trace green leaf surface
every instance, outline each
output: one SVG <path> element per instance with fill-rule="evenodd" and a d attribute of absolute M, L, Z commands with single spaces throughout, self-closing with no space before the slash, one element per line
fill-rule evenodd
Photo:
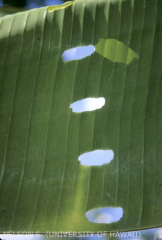
<path fill-rule="evenodd" d="M 104 57 L 115 63 L 124 63 L 128 65 L 132 62 L 134 58 L 139 59 L 139 55 L 125 45 L 121 42 L 114 39 L 100 39 L 98 43 L 97 43 L 95 47 L 95 51 L 102 55 Z"/>
<path fill-rule="evenodd" d="M 162 162 L 162 38 L 162 0 L 78 0 L 75 4 L 52 11 L 47 7 L 24 12 L 0 18 L 0 232 L 9 231 L 29 231 L 33 232 L 60 231 L 106 231 L 139 229 L 153 227 L 162 225 L 162 176 L 161 172 Z M 109 224 L 100 224 L 89 222 L 85 214 L 90 210 L 103 207 L 121 207 L 124 213 L 122 218 L 117 222 Z M 114 159 L 108 164 L 96 167 L 82 166 L 77 158 L 82 154 L 96 150 L 110 150 L 114 151 Z M 73 113 L 69 104 L 88 97 L 104 97 L 106 101 L 102 108 L 91 112 Z M 65 62 L 61 59 L 65 50 L 84 45 L 96 45 L 96 53 L 81 60 Z M 120 45 L 116 50 L 114 58 L 106 57 L 112 55 L 113 44 L 110 49 L 104 50 L 106 45 L 113 40 Z"/>

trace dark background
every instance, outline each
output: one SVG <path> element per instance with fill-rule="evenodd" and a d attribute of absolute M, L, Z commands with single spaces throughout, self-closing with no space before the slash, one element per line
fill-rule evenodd
<path fill-rule="evenodd" d="M 32 8 L 41 7 L 49 5 L 54 5 L 61 4 L 68 1 L 69 0 L 0 0 L 0 6 L 7 6 L 5 5 L 18 8 Z"/>

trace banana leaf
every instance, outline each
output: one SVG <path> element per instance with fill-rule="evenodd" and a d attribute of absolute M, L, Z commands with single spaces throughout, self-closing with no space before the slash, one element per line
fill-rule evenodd
<path fill-rule="evenodd" d="M 61 6 L 46 7 L 23 12 L 0 18 L 0 232 L 13 231 L 11 232 L 26 231 L 44 233 L 48 231 L 74 231 L 78 232 L 83 231 L 126 231 L 156 227 L 162 225 L 162 76 L 162 0 L 77 0 Z M 100 208 L 119 208 L 123 209 L 123 215 L 119 221 L 111 223 L 102 223 L 90 222 L 86 215 L 89 211 Z M 80 155 L 97 150 L 113 150 L 114 158 L 110 163 L 99 166 L 84 166 L 78 159 Z M 75 102 L 83 99 L 105 97 L 105 105 L 100 109 L 88 112 L 76 113 L 71 110 L 70 105 Z M 69 48 L 93 45 L 95 49 L 94 53 L 80 60 L 64 61 L 61 55 Z"/>

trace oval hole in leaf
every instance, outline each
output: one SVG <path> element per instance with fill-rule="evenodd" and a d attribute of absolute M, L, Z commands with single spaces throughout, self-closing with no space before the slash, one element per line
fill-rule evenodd
<path fill-rule="evenodd" d="M 88 98 L 80 100 L 71 104 L 70 107 L 70 109 L 71 107 L 73 112 L 79 113 L 87 111 L 92 111 L 102 108 L 105 104 L 105 98 L 101 97 L 99 98 Z"/>
<path fill-rule="evenodd" d="M 103 207 L 105 208 L 100 208 L 91 210 L 86 213 L 86 217 L 87 217 L 89 222 L 98 223 L 104 223 L 102 224 L 106 223 L 108 224 L 119 221 L 122 218 L 123 214 L 123 209 L 119 207 Z"/>
<path fill-rule="evenodd" d="M 90 46 L 84 46 L 72 48 L 65 51 L 64 52 L 62 55 L 63 61 L 68 61 L 79 60 L 87 57 L 88 56 L 92 55 L 95 51 L 95 47 L 92 45 L 88 45 Z"/>
<path fill-rule="evenodd" d="M 79 156 L 78 160 L 80 161 L 82 165 L 87 166 L 99 166 L 109 163 L 113 160 L 114 156 L 114 152 L 111 150 L 93 150 L 95 151 L 85 153 Z"/>

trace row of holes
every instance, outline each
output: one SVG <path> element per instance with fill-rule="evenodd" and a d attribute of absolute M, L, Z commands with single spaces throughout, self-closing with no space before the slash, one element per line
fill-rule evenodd
<path fill-rule="evenodd" d="M 122 218 L 123 214 L 123 209 L 119 207 L 114 208 L 112 207 L 103 207 L 105 208 L 100 208 L 91 210 L 86 213 L 86 216 L 89 222 L 97 223 L 108 224 L 119 221 Z M 101 166 L 109 163 L 113 160 L 114 156 L 114 152 L 111 150 L 96 150 L 91 152 L 90 152 L 80 155 L 78 159 L 81 163 L 81 165 L 88 166 Z M 71 107 L 73 112 L 79 113 L 87 111 L 91 111 L 96 110 L 102 108 L 105 104 L 105 98 L 101 97 L 99 98 L 89 98 L 78 101 L 70 105 L 70 109 Z"/>
<path fill-rule="evenodd" d="M 78 159 L 80 161 L 82 165 L 87 166 L 101 166 L 101 165 L 109 163 L 114 157 L 114 152 L 111 150 L 96 150 L 94 151 L 82 154 Z M 99 98 L 89 98 L 78 101 L 71 104 L 70 107 L 70 109 L 71 107 L 73 112 L 79 113 L 87 111 L 93 111 L 102 108 L 105 104 L 105 98 L 101 97 Z"/>
<path fill-rule="evenodd" d="M 108 224 L 119 221 L 122 218 L 123 214 L 123 209 L 119 207 L 113 208 L 115 207 L 103 207 L 105 208 L 100 208 L 91 210 L 86 213 L 86 217 L 87 217 L 89 222 L 97 223 Z M 114 152 L 111 150 L 96 150 L 91 152 L 85 153 L 79 156 L 78 160 L 80 161 L 82 165 L 87 166 L 101 166 L 101 165 L 110 163 L 113 160 L 114 156 Z M 105 98 L 101 97 L 99 98 L 89 98 L 85 99 L 75 102 L 70 105 L 70 108 L 72 108 L 72 111 L 78 113 L 89 111 L 93 111 L 102 108 L 105 104 Z M 93 54 L 95 50 L 95 46 L 91 45 L 90 46 L 78 47 L 70 49 L 65 51 L 62 56 L 64 61 L 66 61 L 79 60 L 84 58 Z"/>
<path fill-rule="evenodd" d="M 86 216 L 89 222 L 96 223 L 108 224 L 119 221 L 122 218 L 123 214 L 123 209 L 119 207 L 113 208 L 115 207 L 105 207 L 103 208 L 93 209 L 87 212 Z M 80 161 L 82 165 L 87 166 L 101 166 L 109 163 L 113 160 L 114 156 L 114 152 L 111 150 L 94 150 L 94 151 L 86 153 L 83 154 L 79 156 L 78 160 Z M 70 105 L 70 108 L 71 106 L 73 112 L 79 113 L 87 111 L 91 111 L 96 110 L 102 108 L 105 104 L 105 99 L 101 97 L 99 98 L 89 98 L 78 101 Z"/>

